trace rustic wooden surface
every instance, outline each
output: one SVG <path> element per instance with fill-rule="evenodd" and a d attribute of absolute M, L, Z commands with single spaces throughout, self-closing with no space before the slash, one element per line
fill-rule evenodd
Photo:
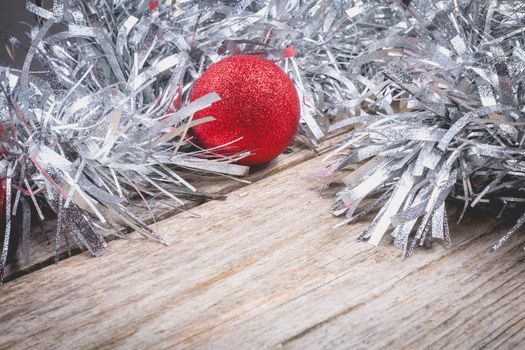
<path fill-rule="evenodd" d="M 494 254 L 487 250 L 506 226 L 478 218 L 454 229 L 453 248 L 447 249 L 436 243 L 431 250 L 420 250 L 411 258 L 402 261 L 399 251 L 386 242 L 377 248 L 355 239 L 367 222 L 332 229 L 336 222 L 328 210 L 333 200 L 333 190 L 314 178 L 320 167 L 319 159 L 302 163 L 232 192 L 225 201 L 212 201 L 191 210 L 195 215 L 182 213 L 154 225 L 172 242 L 168 248 L 158 244 L 120 240 L 111 242 L 106 256 L 95 259 L 84 253 L 17 279 L 0 288 L 0 348 L 204 348 L 217 349 L 270 348 L 408 348 L 518 348 L 525 340 L 525 234 L 518 234 Z"/>
<path fill-rule="evenodd" d="M 186 178 L 201 191 L 214 195 L 223 195 L 277 173 L 287 168 L 313 158 L 317 153 L 322 154 L 329 150 L 344 137 L 344 129 L 338 133 L 332 134 L 329 139 L 325 140 L 316 152 L 310 149 L 306 144 L 295 141 L 288 148 L 287 152 L 271 162 L 252 171 L 251 174 L 239 181 L 230 178 L 217 176 L 202 176 L 194 179 Z M 55 245 L 56 223 L 53 219 L 40 225 L 35 225 L 31 234 L 28 259 L 22 259 L 22 249 L 18 250 L 14 261 L 7 266 L 6 273 L 6 280 L 9 281 L 22 275 L 27 274 L 54 263 L 56 252 Z M 167 204 L 167 200 L 149 202 L 155 217 L 151 218 L 149 211 L 145 207 L 141 212 L 140 208 L 135 214 L 144 219 L 148 223 L 161 220 L 197 206 L 208 200 L 203 198 L 195 199 L 188 198 L 184 200 L 184 206 L 173 207 L 173 202 Z M 70 237 L 69 241 L 71 253 L 75 255 L 80 253 L 86 249 L 77 245 Z M 65 238 L 61 240 L 60 254 L 61 260 L 68 257 L 68 251 Z M 17 236 L 12 239 L 22 239 Z"/>

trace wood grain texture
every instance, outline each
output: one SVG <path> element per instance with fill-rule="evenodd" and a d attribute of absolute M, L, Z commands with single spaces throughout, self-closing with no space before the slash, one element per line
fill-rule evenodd
<path fill-rule="evenodd" d="M 194 178 L 184 176 L 201 192 L 208 193 L 214 196 L 227 194 L 234 190 L 246 186 L 247 182 L 252 183 L 290 167 L 315 157 L 316 153 L 310 149 L 303 143 L 294 141 L 285 153 L 266 165 L 253 169 L 249 175 L 240 181 L 225 177 L 210 175 L 203 175 Z M 55 255 L 55 234 L 56 220 L 49 220 L 40 225 L 34 225 L 31 235 L 29 250 L 29 259 L 23 259 L 20 248 L 12 262 L 6 267 L 6 280 L 9 281 L 22 275 L 27 274 L 54 263 Z M 205 198 L 193 199 L 183 198 L 184 205 L 176 206 L 167 200 L 153 200 L 149 201 L 154 216 L 145 208 L 139 208 L 134 213 L 148 223 L 159 221 L 181 212 L 195 207 L 209 200 Z M 329 150 L 344 137 L 344 129 L 340 133 L 335 133 L 322 143 L 317 152 L 321 154 Z M 70 237 L 69 242 L 73 256 L 79 253 L 86 250 Z M 68 257 L 68 251 L 65 239 L 61 239 L 60 256 L 63 260 Z M 126 228 L 122 227 L 123 232 L 130 232 Z M 21 240 L 21 236 L 11 238 Z M 110 236 L 110 240 L 116 238 Z"/>
<path fill-rule="evenodd" d="M 355 239 L 367 222 L 333 229 L 337 221 L 329 214 L 334 195 L 314 176 L 320 168 L 319 160 L 315 159 L 293 167 L 233 192 L 223 202 L 213 201 L 194 209 L 195 218 L 183 213 L 156 224 L 156 228 L 172 241 L 169 248 L 150 242 L 111 241 L 107 255 L 95 259 L 84 253 L 6 284 L 0 292 L 0 348 L 199 348 L 222 349 L 265 348 L 481 348 L 509 348 L 524 341 L 525 292 L 524 235 L 517 235 L 494 254 L 487 250 L 505 227 L 498 223 L 477 219 L 454 228 L 453 248 L 447 249 L 436 243 L 431 250 L 420 250 L 411 258 L 402 261 L 400 252 L 385 242 L 377 248 Z"/>

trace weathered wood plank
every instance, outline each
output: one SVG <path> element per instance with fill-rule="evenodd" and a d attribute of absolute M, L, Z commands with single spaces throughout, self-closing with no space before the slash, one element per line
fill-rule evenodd
<path fill-rule="evenodd" d="M 525 237 L 519 237 L 510 245 L 495 254 L 486 253 L 494 236 L 489 229 L 486 234 L 474 235 L 430 263 L 405 276 L 401 282 L 391 286 L 378 297 L 367 295 L 364 302 L 353 304 L 350 311 L 337 313 L 313 327 L 305 330 L 299 335 L 286 341 L 287 348 L 302 349 L 312 346 L 316 348 L 356 348 L 372 346 L 382 348 L 446 348 L 450 349 L 485 348 L 515 348 L 525 336 L 525 331 L 523 319 L 525 314 L 525 255 L 522 248 L 525 241 Z M 460 238 L 466 238 L 472 233 L 465 230 Z M 381 330 L 379 335 L 375 329 Z"/>
<path fill-rule="evenodd" d="M 200 191 L 216 195 L 224 195 L 247 185 L 247 182 L 254 182 L 315 157 L 316 153 L 310 149 L 303 143 L 295 141 L 288 148 L 287 152 L 266 165 L 253 169 L 248 177 L 243 178 L 244 182 L 225 177 L 215 176 L 202 176 L 191 181 Z M 31 234 L 29 250 L 30 256 L 26 262 L 22 257 L 22 251 L 18 250 L 13 262 L 8 265 L 6 271 L 6 280 L 8 281 L 54 263 L 55 255 L 55 221 L 51 220 L 40 226 L 35 225 Z M 195 207 L 207 201 L 203 198 L 198 200 L 186 199 L 183 206 L 174 206 L 166 200 L 150 202 L 154 216 L 153 219 L 146 208 L 135 213 L 149 223 L 162 220 L 181 212 Z M 344 131 L 333 135 L 322 143 L 317 152 L 324 153 L 339 142 L 344 136 Z M 85 250 L 83 247 L 78 246 L 74 240 L 69 241 L 73 256 Z M 62 239 L 60 250 L 61 259 L 67 258 L 68 254 L 66 240 Z M 12 239 L 21 239 L 19 236 Z"/>
<path fill-rule="evenodd" d="M 493 255 L 486 251 L 501 229 L 499 224 L 474 220 L 455 229 L 454 249 L 446 249 L 437 244 L 430 251 L 418 251 L 414 257 L 402 261 L 399 251 L 385 243 L 379 249 L 355 239 L 366 223 L 332 229 L 336 221 L 328 211 L 333 198 L 314 177 L 320 167 L 318 159 L 303 163 L 231 193 L 224 202 L 213 201 L 194 209 L 197 218 L 183 213 L 155 225 L 173 243 L 167 248 L 154 243 L 138 243 L 121 240 L 111 242 L 106 256 L 95 259 L 84 253 L 6 284 L 0 294 L 0 347 L 59 347 L 128 348 L 132 347 L 183 348 L 264 348 L 273 347 L 378 348 L 382 346 L 407 347 L 443 346 L 448 344 L 481 345 L 506 347 L 523 340 L 523 315 L 525 310 L 523 253 L 524 235 L 516 236 Z"/>

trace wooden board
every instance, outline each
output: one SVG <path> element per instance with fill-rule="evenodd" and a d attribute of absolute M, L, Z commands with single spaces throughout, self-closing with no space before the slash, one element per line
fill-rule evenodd
<path fill-rule="evenodd" d="M 246 177 L 240 181 L 225 177 L 209 175 L 191 179 L 191 183 L 197 187 L 199 191 L 215 195 L 225 195 L 236 189 L 240 188 L 295 165 L 315 157 L 316 153 L 304 143 L 294 141 L 288 148 L 286 153 L 281 155 L 271 162 L 255 169 Z M 13 263 L 8 264 L 6 271 L 6 282 L 54 263 L 56 252 L 55 246 L 56 220 L 50 220 L 40 225 L 35 225 L 31 234 L 29 250 L 29 258 L 22 259 L 22 251 L 19 249 Z M 174 206 L 174 203 L 167 200 L 150 202 L 154 215 L 154 219 L 145 208 L 134 213 L 140 217 L 146 222 L 151 223 L 161 220 L 197 206 L 207 201 L 204 197 L 197 200 L 187 199 L 183 206 Z M 74 240 L 69 239 L 70 251 L 68 251 L 66 240 L 61 239 L 60 256 L 61 260 L 67 258 L 70 252 L 74 255 L 81 253 L 85 248 L 77 245 Z M 322 143 L 317 152 L 321 154 L 329 150 L 344 137 L 346 129 L 332 135 Z M 12 238 L 21 240 L 21 236 Z M 122 232 L 127 232 L 125 227 Z M 110 240 L 116 238 L 110 236 Z"/>
<path fill-rule="evenodd" d="M 290 168 L 231 193 L 225 201 L 212 201 L 193 209 L 195 216 L 182 213 L 154 225 L 172 242 L 168 248 L 153 242 L 112 241 L 106 255 L 95 259 L 84 253 L 15 280 L 3 286 L 0 295 L 0 348 L 200 348 L 223 349 L 262 348 L 482 348 L 511 348 L 525 342 L 525 271 L 524 254 L 525 235 L 518 234 L 494 254 L 487 251 L 507 226 L 477 218 L 454 229 L 453 248 L 447 249 L 437 243 L 431 250 L 419 250 L 412 258 L 402 260 L 399 251 L 385 242 L 378 248 L 355 239 L 367 222 L 333 229 L 338 220 L 331 216 L 329 208 L 333 200 L 333 191 L 314 177 L 321 167 L 318 158 Z"/>

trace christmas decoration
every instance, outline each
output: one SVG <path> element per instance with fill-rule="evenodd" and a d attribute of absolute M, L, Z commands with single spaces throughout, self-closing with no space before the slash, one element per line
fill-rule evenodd
<path fill-rule="evenodd" d="M 33 43 L 26 49 L 16 37 L 8 43 L 28 51 L 22 70 L 0 66 L 1 178 L 5 179 L 5 231 L 0 260 L 0 279 L 8 254 L 13 215 L 18 218 L 54 212 L 57 217 L 56 247 L 67 234 L 81 242 L 94 256 L 103 253 L 106 235 L 122 223 L 148 237 L 163 241 L 132 209 L 141 205 L 151 210 L 160 194 L 180 204 L 183 196 L 200 194 L 184 178 L 185 172 L 194 175 L 204 172 L 244 175 L 248 168 L 235 164 L 248 154 L 229 154 L 241 150 L 244 138 L 208 151 L 193 147 L 190 127 L 205 145 L 200 131 L 220 125 L 206 108 L 220 100 L 217 93 L 202 95 L 197 84 L 191 101 L 192 86 L 206 68 L 230 56 L 240 54 L 256 55 L 277 63 L 292 79 L 298 92 L 301 118 L 299 132 L 314 147 L 326 135 L 351 125 L 358 126 L 331 155 L 326 175 L 360 162 L 367 162 L 344 180 L 348 187 L 339 193 L 333 213 L 346 216 L 349 224 L 378 208 L 378 215 L 361 237 L 377 244 L 392 225 L 394 241 L 408 256 L 416 246 L 428 244 L 431 238 L 449 240 L 445 200 L 449 198 L 463 201 L 463 215 L 469 207 L 499 203 L 503 209 L 525 202 L 522 192 L 524 174 L 523 80 L 525 64 L 523 19 L 525 14 L 520 1 L 445 0 L 379 1 L 322 0 L 218 1 L 55 0 L 49 10 L 28 2 L 27 9 L 39 17 L 39 24 L 28 31 Z M 272 130 L 284 130 L 278 144 L 266 137 L 262 146 L 280 150 L 294 128 L 276 122 Z M 250 165 L 267 160 L 271 155 L 256 148 L 246 161 Z M 500 245 L 525 222 L 525 215 L 495 246 Z M 282 103 L 290 89 L 281 91 Z M 28 225 L 22 225 L 22 235 L 27 235 Z"/>
<path fill-rule="evenodd" d="M 258 165 L 266 163 L 276 157 L 284 151 L 293 138 L 299 125 L 300 107 L 299 99 L 294 85 L 290 78 L 275 64 L 262 58 L 245 55 L 237 55 L 218 62 L 209 67 L 195 83 L 192 94 L 191 99 L 197 99 L 211 92 L 215 92 L 221 97 L 220 101 L 207 108 L 196 113 L 194 119 L 198 119 L 213 116 L 215 121 L 195 126 L 192 130 L 199 143 L 207 149 L 215 149 L 220 146 L 231 145 L 221 149 L 228 155 L 250 150 L 251 154 L 238 162 L 247 165 Z"/>
<path fill-rule="evenodd" d="M 234 164 L 248 154 L 218 156 L 220 149 L 207 151 L 195 148 L 188 129 L 213 120 L 213 116 L 193 120 L 193 114 L 219 100 L 218 94 L 212 93 L 190 102 L 190 92 L 195 81 L 208 66 L 234 54 L 255 54 L 278 63 L 296 84 L 301 108 L 300 134 L 314 147 L 325 134 L 327 124 L 324 115 L 334 96 L 347 93 L 338 78 L 328 79 L 321 74 L 333 74 L 332 69 L 319 69 L 330 61 L 318 32 L 333 25 L 321 19 L 333 11 L 342 12 L 328 3 L 290 1 L 252 2 L 109 0 L 69 1 L 55 0 L 45 9 L 28 0 L 26 9 L 38 17 L 38 24 L 28 30 L 32 42 L 28 48 L 13 36 L 5 46 L 26 50 L 27 56 L 21 70 L 0 66 L 0 121 L 6 131 L 1 138 L 3 153 L 0 175 L 5 177 L 6 219 L 0 262 L 0 281 L 7 259 L 13 219 L 30 223 L 32 214 L 43 220 L 53 212 L 58 218 L 55 247 L 60 247 L 64 241 L 76 241 L 97 256 L 105 250 L 105 237 L 117 231 L 122 224 L 149 237 L 163 241 L 133 209 L 146 209 L 153 215 L 158 198 L 165 197 L 180 205 L 184 196 L 203 195 L 183 178 L 188 173 L 194 176 L 204 172 L 237 176 L 245 174 L 249 168 Z M 28 250 L 30 225 L 19 225 L 23 252 Z M 305 40 L 305 35 L 314 36 L 315 40 Z"/>
<path fill-rule="evenodd" d="M 357 50 L 350 56 L 335 53 L 334 68 L 350 67 L 343 75 L 356 86 L 356 94 L 340 108 L 350 117 L 330 127 L 332 132 L 343 126 L 356 125 L 354 129 L 329 158 L 333 161 L 323 174 L 329 174 L 353 164 L 363 164 L 343 180 L 347 187 L 338 193 L 333 213 L 346 216 L 344 223 L 352 223 L 374 210 L 380 211 L 360 237 L 377 245 L 389 230 L 396 246 L 400 247 L 409 256 L 417 246 L 428 246 L 433 238 L 450 242 L 446 200 L 453 199 L 462 202 L 459 220 L 474 206 L 497 206 L 501 211 L 517 206 L 523 213 L 525 168 L 524 128 L 525 96 L 523 86 L 525 69 L 524 32 L 525 8 L 521 1 L 420 1 L 364 2 L 347 9 L 347 19 L 341 24 L 352 25 L 359 38 Z M 525 223 L 525 213 L 510 231 L 494 244 L 498 247 Z"/>

